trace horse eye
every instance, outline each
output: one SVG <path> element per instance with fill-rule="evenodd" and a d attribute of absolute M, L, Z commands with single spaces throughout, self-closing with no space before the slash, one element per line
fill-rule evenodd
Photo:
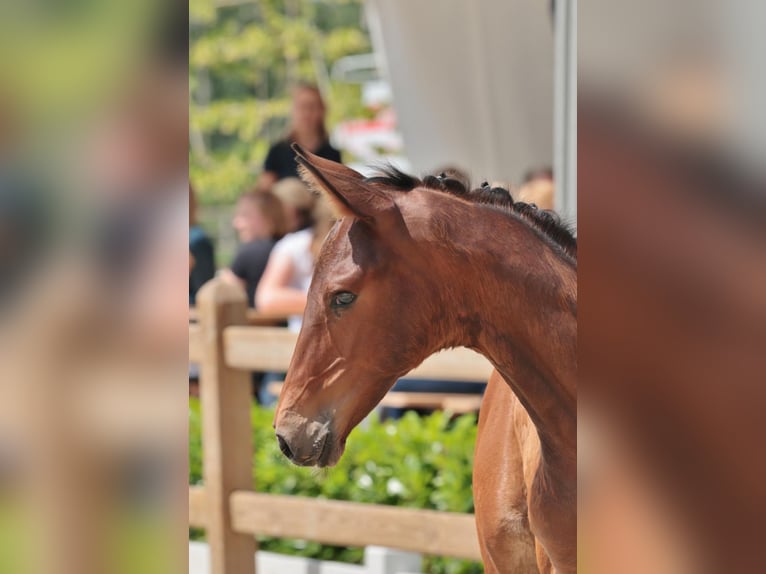
<path fill-rule="evenodd" d="M 338 292 L 333 296 L 332 301 L 332 307 L 345 307 L 350 305 L 356 299 L 356 295 L 350 292 Z"/>

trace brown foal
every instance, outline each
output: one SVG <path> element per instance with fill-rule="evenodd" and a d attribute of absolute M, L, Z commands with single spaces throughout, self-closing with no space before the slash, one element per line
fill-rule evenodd
<path fill-rule="evenodd" d="M 441 349 L 465 345 L 488 357 L 496 369 L 489 381 L 480 415 L 474 472 L 474 489 L 477 529 L 487 573 L 539 572 L 576 572 L 576 247 L 572 235 L 549 214 L 523 204 L 514 204 L 507 191 L 487 186 L 469 192 L 463 183 L 443 176 L 417 179 L 393 170 L 380 177 L 367 178 L 344 166 L 295 148 L 305 179 L 331 202 L 340 218 L 327 237 L 317 260 L 301 331 L 275 415 L 275 428 L 282 452 L 297 465 L 332 466 L 341 458 L 349 432 L 375 407 L 397 379 Z"/>

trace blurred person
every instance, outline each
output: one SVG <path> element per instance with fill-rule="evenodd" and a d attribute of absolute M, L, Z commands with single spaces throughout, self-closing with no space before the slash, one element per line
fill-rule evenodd
<path fill-rule="evenodd" d="M 186 482 L 184 375 L 188 306 L 178 296 L 184 268 L 183 245 L 187 242 L 188 80 L 188 6 L 175 1 L 169 10 L 164 2 L 142 8 L 126 3 L 117 18 L 110 3 L 60 7 L 53 17 L 47 10 L 23 11 L 23 22 L 3 20 L 25 44 L 17 47 L 7 34 L 7 47 L 34 60 L 18 66 L 23 78 L 4 78 L 3 86 L 34 89 L 12 109 L 14 121 L 24 121 L 24 133 L 13 134 L 12 172 L 2 168 L 3 198 L 0 247 L 13 267 L 0 270 L 3 282 L 20 262 L 26 275 L 1 332 L 0 382 L 3 387 L 3 453 L 12 453 L 20 487 L 12 492 L 12 535 L 3 549 L 24 554 L 22 565 L 3 561 L 2 571 L 47 572 L 175 571 L 184 559 L 187 527 L 178 518 L 186 514 L 186 503 L 172 490 Z M 140 29 L 140 37 L 127 37 L 128 28 Z M 26 274 L 28 263 L 35 263 L 34 273 Z"/>
<path fill-rule="evenodd" d="M 316 203 L 316 197 L 302 180 L 296 177 L 288 177 L 274 184 L 271 190 L 274 195 L 281 201 L 285 215 L 287 232 L 292 232 L 307 228 L 312 225 L 312 212 Z"/>
<path fill-rule="evenodd" d="M 190 253 L 189 292 L 189 304 L 194 305 L 197 292 L 202 285 L 215 276 L 214 248 L 212 242 L 202 227 L 198 224 L 196 216 L 197 206 L 193 188 L 189 184 L 189 249 Z"/>
<path fill-rule="evenodd" d="M 289 315 L 288 328 L 295 332 L 299 332 L 306 303 L 306 297 L 313 273 L 314 261 L 323 240 L 334 222 L 334 218 L 329 207 L 323 199 L 317 203 L 313 213 L 314 222 L 311 227 L 286 235 L 275 245 L 255 294 L 256 309 L 278 313 L 282 312 Z"/>
<path fill-rule="evenodd" d="M 255 294 L 255 305 L 258 310 L 289 315 L 287 328 L 296 333 L 300 331 L 303 313 L 307 302 L 307 294 L 312 278 L 315 260 L 325 237 L 336 220 L 329 206 L 324 199 L 318 201 L 313 213 L 313 226 L 287 235 L 274 246 L 265 270 Z M 285 373 L 266 373 L 257 394 L 259 402 L 266 405 L 274 404 L 277 397 L 268 390 L 270 382 L 284 381 Z"/>
<path fill-rule="evenodd" d="M 34 171 L 25 169 L 25 165 L 18 165 L 20 158 L 15 146 L 20 143 L 21 129 L 18 104 L 0 88 L 0 323 L 2 319 L 2 312 L 23 290 L 24 284 L 45 253 L 51 238 L 51 201 L 43 182 Z"/>
<path fill-rule="evenodd" d="M 538 208 L 543 209 L 550 210 L 554 209 L 554 184 L 553 171 L 549 166 L 529 170 L 524 177 L 523 183 L 519 190 L 518 199 L 523 202 L 537 205 Z"/>
<path fill-rule="evenodd" d="M 326 108 L 318 87 L 312 84 L 300 83 L 292 90 L 292 106 L 290 130 L 284 139 L 272 145 L 267 155 L 258 185 L 259 190 L 267 190 L 277 181 L 290 177 L 298 177 L 295 155 L 290 146 L 293 143 L 297 143 L 302 147 L 324 158 L 341 162 L 341 153 L 330 144 L 327 130 L 325 124 Z"/>
<path fill-rule="evenodd" d="M 264 271 L 273 247 L 287 232 L 286 218 L 282 203 L 274 194 L 267 192 L 247 192 L 239 198 L 232 223 L 237 232 L 241 244 L 230 267 L 221 270 L 220 275 L 225 281 L 241 287 L 246 291 L 249 306 L 253 308 L 255 291 Z"/>

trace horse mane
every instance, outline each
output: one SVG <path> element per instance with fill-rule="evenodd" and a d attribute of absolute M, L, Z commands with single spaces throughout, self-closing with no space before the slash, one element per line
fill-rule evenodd
<path fill-rule="evenodd" d="M 517 216 L 561 249 L 562 252 L 576 262 L 577 256 L 577 241 L 572 229 L 562 221 L 559 215 L 553 211 L 540 209 L 536 205 L 513 200 L 510 191 L 501 187 L 492 187 L 485 181 L 477 188 L 471 189 L 468 181 L 454 174 L 425 175 L 422 180 L 406 174 L 390 164 L 379 168 L 377 175 L 365 179 L 366 183 L 379 184 L 404 192 L 420 187 L 438 191 L 460 197 L 472 203 L 484 205 Z"/>

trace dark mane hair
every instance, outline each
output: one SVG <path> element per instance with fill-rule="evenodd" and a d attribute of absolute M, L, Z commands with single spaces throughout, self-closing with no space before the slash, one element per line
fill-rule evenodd
<path fill-rule="evenodd" d="M 561 249 L 562 252 L 576 262 L 577 256 L 577 240 L 569 226 L 562 222 L 558 214 L 549 210 L 538 209 L 537 205 L 514 201 L 508 189 L 500 187 L 493 187 L 484 181 L 480 187 L 471 190 L 467 181 L 442 173 L 438 175 L 425 175 L 422 180 L 404 173 L 390 164 L 378 169 L 378 174 L 364 179 L 366 183 L 378 184 L 405 192 L 421 187 L 439 191 L 460 197 L 473 203 L 485 205 L 514 215 L 522 219 Z"/>
<path fill-rule="evenodd" d="M 423 183 L 417 178 L 407 174 L 390 164 L 386 164 L 377 168 L 377 174 L 364 179 L 366 183 L 377 184 L 395 188 L 396 190 L 409 191 Z"/>

